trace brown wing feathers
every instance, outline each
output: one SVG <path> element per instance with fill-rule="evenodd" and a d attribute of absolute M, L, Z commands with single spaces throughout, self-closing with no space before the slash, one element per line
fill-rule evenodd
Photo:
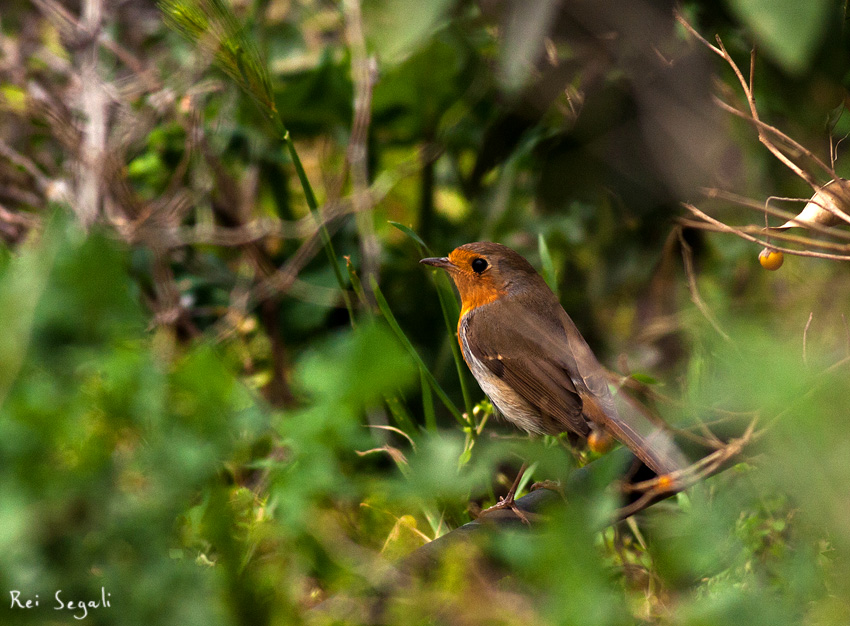
<path fill-rule="evenodd" d="M 469 349 L 492 373 L 503 380 L 528 403 L 554 422 L 551 434 L 568 430 L 586 437 L 590 428 L 582 416 L 582 402 L 568 373 L 547 357 L 539 343 L 526 336 L 517 336 L 509 354 L 497 354 L 489 347 L 497 344 L 490 335 L 494 333 L 501 333 L 504 340 L 506 330 L 493 320 L 498 311 L 493 311 L 491 307 L 500 307 L 502 302 L 479 308 L 470 314 L 469 325 L 476 324 L 476 332 L 467 334 Z M 482 324 L 485 318 L 491 323 Z"/>
<path fill-rule="evenodd" d="M 468 323 L 473 324 L 487 318 L 487 324 L 477 324 L 468 346 L 474 355 L 544 417 L 552 433 L 570 431 L 586 438 L 590 431 L 589 422 L 598 424 L 613 435 L 659 475 L 673 472 L 681 466 L 674 458 L 675 446 L 667 434 L 647 423 L 648 434 L 642 433 L 620 417 L 609 390 L 604 372 L 590 349 L 570 319 L 563 312 L 564 326 L 555 333 L 545 331 L 546 317 L 524 314 L 533 321 L 519 334 L 514 330 L 515 337 L 505 337 L 510 330 L 499 324 L 499 319 L 512 319 L 511 305 L 503 301 L 476 309 Z M 494 354 L 486 347 L 506 344 L 506 338 L 510 347 L 509 354 Z M 540 339 L 553 336 L 559 340 L 546 342 Z M 493 341 L 493 333 L 500 333 L 499 341 Z"/>

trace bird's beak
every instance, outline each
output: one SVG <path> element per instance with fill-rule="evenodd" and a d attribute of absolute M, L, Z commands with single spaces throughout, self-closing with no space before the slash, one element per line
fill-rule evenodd
<path fill-rule="evenodd" d="M 418 261 L 422 264 L 430 265 L 434 267 L 441 268 L 447 270 L 454 269 L 456 266 L 446 257 L 433 257 L 431 258 L 425 258 Z"/>

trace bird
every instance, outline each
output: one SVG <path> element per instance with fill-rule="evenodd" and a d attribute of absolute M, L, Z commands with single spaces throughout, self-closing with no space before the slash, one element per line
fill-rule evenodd
<path fill-rule="evenodd" d="M 565 432 L 602 447 L 613 437 L 625 445 L 658 476 L 668 476 L 684 467 L 683 458 L 669 434 L 641 416 L 634 415 L 627 421 L 621 417 L 609 387 L 606 374 L 590 347 L 543 278 L 523 256 L 505 245 L 491 242 L 472 242 L 457 247 L 446 257 L 421 258 L 420 263 L 445 270 L 453 280 L 462 301 L 456 334 L 464 359 L 474 377 L 499 413 L 518 428 L 534 435 L 557 435 Z M 528 465 L 524 463 L 508 494 L 491 509 L 510 508 L 525 522 L 524 516 L 513 501 L 521 477 Z"/>

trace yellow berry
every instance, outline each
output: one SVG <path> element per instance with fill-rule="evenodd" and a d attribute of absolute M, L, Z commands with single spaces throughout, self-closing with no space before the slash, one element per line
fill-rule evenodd
<path fill-rule="evenodd" d="M 588 436 L 587 440 L 589 449 L 598 454 L 604 454 L 613 446 L 613 438 L 606 433 L 594 429 Z"/>
<path fill-rule="evenodd" d="M 662 491 L 668 491 L 673 489 L 675 482 L 673 478 L 669 474 L 665 474 L 658 477 L 657 482 L 658 489 Z"/>
<path fill-rule="evenodd" d="M 759 255 L 759 263 L 766 269 L 772 271 L 778 270 L 782 265 L 784 261 L 784 257 L 781 252 L 764 248 Z"/>

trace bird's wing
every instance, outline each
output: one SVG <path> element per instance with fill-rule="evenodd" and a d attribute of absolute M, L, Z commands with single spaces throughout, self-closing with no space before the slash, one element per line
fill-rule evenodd
<path fill-rule="evenodd" d="M 567 370 L 552 357 L 553 352 L 547 340 L 551 335 L 537 317 L 511 310 L 512 303 L 501 301 L 474 310 L 470 314 L 466 336 L 467 345 L 473 356 L 510 387 L 529 404 L 540 411 L 544 419 L 551 419 L 556 423 L 544 426 L 543 430 L 552 433 L 568 431 L 584 436 L 589 435 L 589 427 L 582 415 L 582 401 Z M 517 319 L 528 320 L 530 323 L 516 324 Z M 510 346 L 510 349 L 499 350 L 499 346 Z"/>
<path fill-rule="evenodd" d="M 607 376 L 590 348 L 566 312 L 560 306 L 558 316 L 569 346 L 567 368 L 574 380 L 584 403 L 584 414 L 592 421 L 604 427 L 626 446 L 658 475 L 668 474 L 686 467 L 688 463 L 669 433 L 636 411 L 628 415 L 628 420 L 621 417 L 609 388 Z M 582 387 L 590 392 L 589 398 Z"/>
<path fill-rule="evenodd" d="M 604 370 L 572 321 L 557 301 L 530 307 L 524 303 L 503 300 L 477 309 L 469 323 L 475 325 L 475 332 L 467 334 L 470 350 L 492 373 L 501 378 L 525 400 L 546 416 L 550 416 L 561 431 L 566 429 L 586 437 L 590 431 L 589 420 L 612 434 L 659 475 L 670 473 L 685 466 L 684 459 L 669 434 L 636 412 L 625 421 L 619 414 Z M 499 354 L 492 346 L 511 345 L 511 354 Z"/>

